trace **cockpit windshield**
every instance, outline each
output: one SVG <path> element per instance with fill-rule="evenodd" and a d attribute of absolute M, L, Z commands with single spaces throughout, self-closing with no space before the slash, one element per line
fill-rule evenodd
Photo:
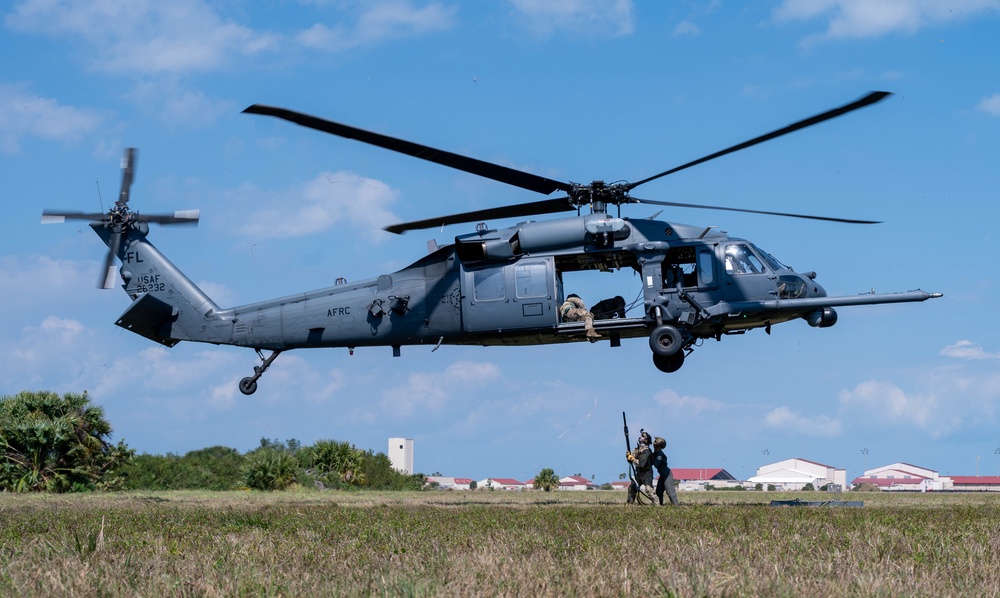
<path fill-rule="evenodd" d="M 768 252 L 764 251 L 756 245 L 752 245 L 756 251 L 764 260 L 772 270 L 777 271 L 784 269 L 790 269 Z"/>
<path fill-rule="evenodd" d="M 727 245 L 725 252 L 725 264 L 727 272 L 732 275 L 755 274 L 760 274 L 765 272 L 764 265 L 747 244 L 742 243 Z"/>

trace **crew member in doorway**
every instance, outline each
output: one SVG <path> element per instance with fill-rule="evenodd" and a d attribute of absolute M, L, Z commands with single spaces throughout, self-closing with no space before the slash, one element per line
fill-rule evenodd
<path fill-rule="evenodd" d="M 663 451 L 666 445 L 666 441 L 661 437 L 656 437 L 653 441 L 653 451 L 651 461 L 653 466 L 657 471 L 659 477 L 656 486 L 655 493 L 659 500 L 659 505 L 664 505 L 664 490 L 668 496 L 671 504 L 675 506 L 679 504 L 676 494 L 674 479 L 672 472 L 668 465 L 667 457 Z"/>
<path fill-rule="evenodd" d="M 592 312 L 588 311 L 582 299 L 577 294 L 569 294 L 559 310 L 563 321 L 570 322 L 583 321 L 585 325 L 586 335 L 587 339 L 592 343 L 597 341 L 601 336 L 595 330 L 593 326 L 593 317 Z"/>

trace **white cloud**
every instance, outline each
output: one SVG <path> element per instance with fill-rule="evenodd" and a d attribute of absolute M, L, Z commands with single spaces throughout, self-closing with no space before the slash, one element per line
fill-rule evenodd
<path fill-rule="evenodd" d="M 175 0 L 168 2 L 153 0 L 75 2 L 71 0 L 25 0 L 6 17 L 7 26 L 21 31 L 59 37 L 75 36 L 92 45 L 96 51 L 87 53 L 94 69 L 108 72 L 175 73 L 211 70 L 225 66 L 233 56 L 251 56 L 278 46 L 279 36 L 255 31 L 243 26 L 223 20 L 210 5 L 201 0 Z"/>
<path fill-rule="evenodd" d="M 687 20 L 683 20 L 675 27 L 672 33 L 673 37 L 695 37 L 701 34 L 701 28 L 692 22 Z"/>
<path fill-rule="evenodd" d="M 472 385 L 486 383 L 498 378 L 500 374 L 498 366 L 493 363 L 465 361 L 451 364 L 443 372 L 437 373 L 416 372 L 409 375 L 406 384 L 385 390 L 382 396 L 381 407 L 386 414 L 395 417 L 406 417 L 419 410 L 441 411 L 449 399 L 457 392 L 463 392 Z"/>
<path fill-rule="evenodd" d="M 218 117 L 236 112 L 232 103 L 227 101 L 213 100 L 200 91 L 192 91 L 184 88 L 171 81 L 148 81 L 137 84 L 127 96 L 146 113 L 153 115 L 171 125 L 204 126 L 214 123 Z"/>
<path fill-rule="evenodd" d="M 635 28 L 632 0 L 510 0 L 516 9 L 521 12 L 528 27 L 540 35 L 546 35 L 556 30 L 563 29 L 578 32 L 585 32 L 589 35 L 600 37 L 616 37 L 630 35 Z"/>
<path fill-rule="evenodd" d="M 332 26 L 322 23 L 318 23 L 298 34 L 295 39 L 304 46 L 315 49 L 327 51 L 338 51 L 358 46 L 371 45 L 384 40 L 415 36 L 449 29 L 454 26 L 456 7 L 447 7 L 439 3 L 433 3 L 421 8 L 414 8 L 409 2 L 395 1 L 375 3 L 365 3 L 366 9 L 358 18 L 354 26 L 338 24 Z"/>
<path fill-rule="evenodd" d="M 701 397 L 686 395 L 681 395 L 674 390 L 666 389 L 660 391 L 653 395 L 652 400 L 667 408 L 673 413 L 682 412 L 697 415 L 705 411 L 719 411 L 723 408 L 724 404 L 718 401 Z"/>
<path fill-rule="evenodd" d="M 982 360 L 1000 359 L 1000 353 L 990 353 L 985 351 L 983 347 L 968 340 L 961 340 L 954 344 L 947 346 L 940 351 L 940 355 L 959 359 Z"/>
<path fill-rule="evenodd" d="M 807 38 L 806 42 L 828 39 L 860 38 L 875 37 L 896 32 L 912 33 L 929 26 L 1000 11 L 1000 0 L 954 0 L 946 3 L 935 0 L 884 0 L 875 2 L 870 0 L 785 0 L 773 12 L 776 22 L 803 21 L 818 19 L 828 20 L 827 32 Z"/>
<path fill-rule="evenodd" d="M 781 430 L 787 433 L 809 436 L 828 437 L 834 437 L 839 436 L 842 430 L 842 425 L 840 420 L 823 415 L 808 417 L 797 411 L 793 411 L 787 407 L 783 406 L 771 411 L 765 415 L 763 422 L 765 426 Z"/>
<path fill-rule="evenodd" d="M 943 405 L 939 402 L 937 394 L 930 390 L 923 392 L 908 393 L 893 383 L 884 381 L 870 380 L 857 385 L 854 389 L 839 391 L 838 396 L 841 408 L 845 411 L 858 411 L 868 418 L 873 418 L 882 425 L 894 427 L 905 426 L 913 426 L 935 438 L 943 437 L 957 430 L 962 425 L 961 407 L 957 405 Z"/>
<path fill-rule="evenodd" d="M 42 97 L 31 92 L 22 86 L 0 83 L 0 151 L 7 154 L 19 153 L 21 140 L 26 137 L 30 137 L 66 143 L 74 143 L 99 127 L 103 119 L 96 111 L 63 105 L 56 100 Z"/>
<path fill-rule="evenodd" d="M 381 228 L 399 219 L 387 208 L 398 198 L 398 193 L 383 182 L 344 171 L 322 173 L 301 188 L 283 193 L 281 202 L 269 202 L 276 206 L 281 204 L 282 208 L 266 208 L 251 215 L 247 220 L 249 224 L 240 231 L 248 235 L 269 238 L 292 237 L 322 232 L 342 223 L 357 227 L 371 239 L 382 238 Z M 244 190 L 242 195 L 253 192 Z"/>
<path fill-rule="evenodd" d="M 979 110 L 994 116 L 1000 116 L 1000 92 L 984 99 L 975 107 Z"/>

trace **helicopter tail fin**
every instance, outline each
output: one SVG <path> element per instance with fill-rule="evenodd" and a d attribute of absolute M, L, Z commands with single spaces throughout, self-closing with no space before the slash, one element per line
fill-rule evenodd
<path fill-rule="evenodd" d="M 220 309 L 208 296 L 146 239 L 145 230 L 128 231 L 117 252 L 122 264 L 120 270 L 123 286 L 133 301 L 116 321 L 116 325 L 171 348 L 182 340 L 224 343 L 232 337 L 223 332 L 224 322 L 219 315 Z M 102 238 L 108 235 L 105 228 L 97 224 L 94 228 Z"/>

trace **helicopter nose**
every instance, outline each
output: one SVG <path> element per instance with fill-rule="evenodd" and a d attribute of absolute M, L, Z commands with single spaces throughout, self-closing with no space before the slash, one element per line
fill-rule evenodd
<path fill-rule="evenodd" d="M 827 293 L 823 287 L 812 278 L 806 278 L 805 281 L 806 285 L 809 290 L 809 296 L 814 297 L 826 297 Z"/>

